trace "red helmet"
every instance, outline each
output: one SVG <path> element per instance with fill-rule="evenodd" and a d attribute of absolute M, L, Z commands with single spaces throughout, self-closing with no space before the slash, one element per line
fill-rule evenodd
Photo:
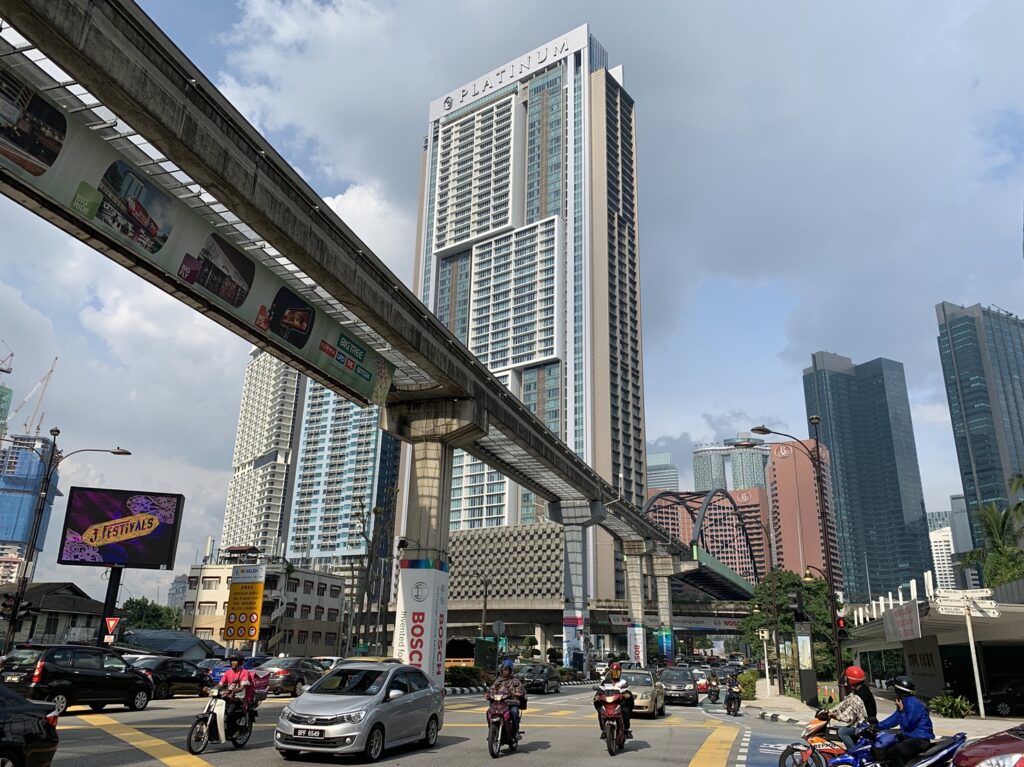
<path fill-rule="evenodd" d="M 614 662 L 609 665 L 609 670 L 616 670 L 621 671 L 621 664 L 618 662 Z"/>
<path fill-rule="evenodd" d="M 857 666 L 850 666 L 845 671 L 845 676 L 849 684 L 859 684 L 864 682 L 866 676 L 863 670 Z"/>

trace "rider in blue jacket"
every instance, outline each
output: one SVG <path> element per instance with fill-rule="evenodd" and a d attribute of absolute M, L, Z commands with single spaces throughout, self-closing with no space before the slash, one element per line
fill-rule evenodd
<path fill-rule="evenodd" d="M 893 767 L 902 767 L 915 756 L 927 750 L 935 737 L 931 719 L 927 707 L 914 695 L 915 689 L 914 683 L 909 677 L 901 676 L 894 680 L 897 711 L 879 723 L 879 729 L 887 729 L 898 725 L 901 731 L 899 741 L 891 747 L 874 749 L 874 755 L 877 761 L 882 762 L 887 761 Z"/>

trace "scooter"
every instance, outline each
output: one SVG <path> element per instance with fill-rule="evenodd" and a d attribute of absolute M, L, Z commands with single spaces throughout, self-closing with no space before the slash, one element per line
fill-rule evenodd
<path fill-rule="evenodd" d="M 258 704 L 257 699 L 241 714 L 233 727 L 229 727 L 227 721 L 227 705 L 241 689 L 235 685 L 231 685 L 226 689 L 215 687 L 210 689 L 208 702 L 202 713 L 197 716 L 189 731 L 187 739 L 187 750 L 194 755 L 200 755 L 211 742 L 221 744 L 229 742 L 236 748 L 244 747 L 251 737 Z"/>
<path fill-rule="evenodd" d="M 720 698 L 720 689 L 717 682 L 709 682 L 707 696 L 710 703 L 717 704 Z"/>
<path fill-rule="evenodd" d="M 834 728 L 830 728 L 827 712 L 818 709 L 801 734 L 801 740 L 792 744 L 785 749 L 779 759 L 779 767 L 804 767 L 809 764 L 815 767 L 825 767 L 828 761 L 846 753 L 846 748 Z"/>
<path fill-rule="evenodd" d="M 741 698 L 741 689 L 738 683 L 728 685 L 725 703 L 726 713 L 732 716 L 738 716 Z"/>
<path fill-rule="evenodd" d="M 873 748 L 887 748 L 898 742 L 897 734 L 886 731 L 879 732 L 871 725 L 863 725 L 858 731 L 858 740 L 850 751 L 827 762 L 828 767 L 865 767 L 878 764 L 873 755 Z M 927 750 L 908 763 L 908 767 L 938 767 L 951 764 L 954 757 L 966 741 L 966 733 L 959 733 L 952 737 L 939 740 Z"/>
<path fill-rule="evenodd" d="M 490 701 L 486 717 L 488 728 L 487 741 L 489 754 L 493 758 L 499 758 L 502 745 L 506 745 L 510 752 L 516 752 L 521 734 L 511 714 L 510 705 L 510 696 L 503 693 L 487 693 L 485 697 Z"/>
<path fill-rule="evenodd" d="M 623 698 L 623 692 L 616 687 L 610 685 L 594 686 L 596 694 L 595 699 L 601 706 L 599 714 L 602 723 L 603 733 L 609 755 L 613 756 L 624 748 L 626 737 L 626 731 L 622 708 Z"/>

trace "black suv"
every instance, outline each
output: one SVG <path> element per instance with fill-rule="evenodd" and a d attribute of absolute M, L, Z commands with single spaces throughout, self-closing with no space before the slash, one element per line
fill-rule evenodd
<path fill-rule="evenodd" d="M 134 711 L 144 710 L 153 696 L 153 682 L 142 673 L 135 670 L 114 652 L 102 648 L 71 645 L 40 645 L 30 644 L 19 646 L 0 661 L 0 681 L 8 688 L 22 694 L 30 699 L 51 701 L 58 713 L 63 713 L 69 705 L 87 704 L 95 711 L 101 710 L 108 704 L 122 704 Z"/>

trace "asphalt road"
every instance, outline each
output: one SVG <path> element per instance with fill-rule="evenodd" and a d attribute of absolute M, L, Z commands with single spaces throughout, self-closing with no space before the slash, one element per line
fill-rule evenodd
<path fill-rule="evenodd" d="M 206 701 L 195 697 L 152 702 L 146 712 L 132 713 L 114 706 L 100 714 L 74 709 L 60 719 L 60 743 L 54 767 L 283 767 L 285 763 L 273 747 L 273 733 L 278 713 L 291 698 L 271 698 L 260 707 L 256 730 L 244 749 L 211 744 L 201 757 L 192 757 L 184 748 L 189 726 Z M 721 707 L 705 703 L 696 708 L 669 706 L 668 716 L 654 720 L 635 717 L 633 724 L 634 738 L 615 759 L 615 764 L 644 766 L 692 764 L 701 767 L 776 767 L 781 750 L 800 734 L 797 727 L 764 722 L 752 716 L 727 717 Z M 502 753 L 501 762 L 522 767 L 574 764 L 610 759 L 599 736 L 589 688 L 566 688 L 559 694 L 532 697 L 523 718 L 524 737 L 517 754 Z M 447 700 L 445 722 L 436 748 L 429 751 L 412 747 L 386 752 L 380 764 L 441 767 L 476 767 L 490 761 L 485 745 L 484 702 L 479 696 L 453 696 Z M 358 764 L 362 760 L 352 757 L 305 756 L 305 764 Z"/>

